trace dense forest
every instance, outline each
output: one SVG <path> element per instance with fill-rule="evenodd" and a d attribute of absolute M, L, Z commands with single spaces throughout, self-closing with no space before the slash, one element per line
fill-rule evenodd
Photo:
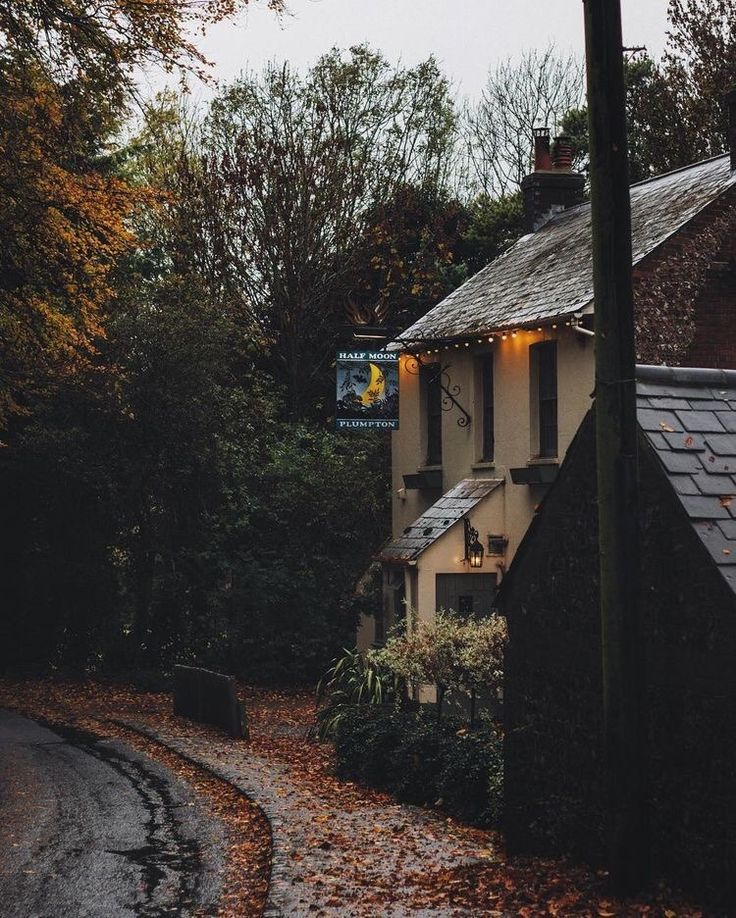
<path fill-rule="evenodd" d="M 586 120 L 582 66 L 550 48 L 492 68 L 481 99 L 463 102 L 433 58 L 413 67 L 394 65 L 366 46 L 332 51 L 303 73 L 279 62 L 216 88 L 211 104 L 197 108 L 186 92 L 168 92 L 145 102 L 134 79 L 140 67 L 165 66 L 192 82 L 207 65 L 185 37 L 193 23 L 206 24 L 232 14 L 232 3 L 165 1 L 166 17 L 131 2 L 113 14 L 83 13 L 65 0 L 0 0 L 0 160 L 0 442 L 0 505 L 2 512 L 0 667 L 17 672 L 124 674 L 165 671 L 176 661 L 198 660 L 261 681 L 310 679 L 353 636 L 358 614 L 377 600 L 370 559 L 389 529 L 388 435 L 334 432 L 334 353 L 355 321 L 404 327 L 521 235 L 520 179 L 530 167 L 532 126 L 546 124 L 575 138 L 579 167 L 585 169 Z M 638 53 L 627 61 L 633 178 L 639 179 L 722 151 L 726 129 L 721 93 L 736 83 L 736 28 L 729 0 L 670 0 L 668 49 L 659 61 Z"/>

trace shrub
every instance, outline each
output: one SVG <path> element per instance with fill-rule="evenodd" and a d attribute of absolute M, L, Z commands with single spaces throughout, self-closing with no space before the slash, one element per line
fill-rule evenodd
<path fill-rule="evenodd" d="M 501 819 L 503 768 L 501 739 L 489 722 L 474 730 L 467 730 L 460 722 L 448 718 L 439 724 L 422 711 L 408 711 L 386 706 L 355 705 L 344 713 L 336 727 L 335 736 L 338 775 L 344 779 L 355 780 L 393 793 L 402 801 L 418 804 L 441 806 L 447 812 L 470 823 L 483 826 L 497 825 Z"/>
<path fill-rule="evenodd" d="M 394 774 L 393 755 L 400 745 L 407 726 L 407 716 L 392 708 L 387 711 L 377 706 L 351 706 L 336 724 L 334 737 L 337 750 L 337 772 L 340 777 L 349 780 L 355 780 L 377 788 L 392 790 Z"/>
<path fill-rule="evenodd" d="M 447 745 L 437 783 L 437 792 L 444 808 L 459 818 L 482 825 L 499 825 L 502 816 L 503 766 L 502 744 L 493 727 L 488 725 L 476 730 L 457 730 Z"/>
<path fill-rule="evenodd" d="M 397 685 L 396 678 L 370 654 L 364 656 L 357 649 L 349 650 L 345 649 L 341 656 L 333 660 L 331 666 L 317 685 L 317 695 L 316 734 L 321 740 L 332 737 L 341 719 L 354 705 L 371 704 L 375 705 L 393 701 L 396 697 Z M 322 701 L 326 702 L 323 707 L 318 707 Z"/>
<path fill-rule="evenodd" d="M 419 715 L 408 715 L 403 721 L 403 729 L 398 746 L 392 752 L 389 763 L 390 775 L 388 784 L 392 792 L 403 801 L 418 804 L 434 804 L 441 796 L 438 789 L 438 778 L 444 767 L 444 762 L 451 754 L 448 747 L 452 742 L 452 733 L 448 738 L 448 732 L 444 725 L 438 729 L 434 720 L 423 713 Z"/>
<path fill-rule="evenodd" d="M 503 676 L 503 659 L 507 636 L 506 620 L 497 614 L 477 619 L 461 619 L 451 611 L 439 610 L 431 621 L 420 621 L 401 632 L 390 637 L 385 646 L 374 654 L 374 660 L 382 667 L 416 688 L 421 684 L 432 684 L 437 686 L 437 717 L 441 719 L 443 698 L 449 688 L 465 692 L 471 697 L 471 727 L 474 723 L 476 694 L 482 689 L 490 689 L 496 696 L 500 695 Z"/>

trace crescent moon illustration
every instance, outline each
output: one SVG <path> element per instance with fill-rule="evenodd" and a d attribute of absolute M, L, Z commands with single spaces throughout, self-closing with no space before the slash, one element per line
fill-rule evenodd
<path fill-rule="evenodd" d="M 373 363 L 369 363 L 370 371 L 370 379 L 365 389 L 360 396 L 362 402 L 365 407 L 370 407 L 377 401 L 383 398 L 385 391 L 386 383 L 384 374 L 378 366 Z"/>

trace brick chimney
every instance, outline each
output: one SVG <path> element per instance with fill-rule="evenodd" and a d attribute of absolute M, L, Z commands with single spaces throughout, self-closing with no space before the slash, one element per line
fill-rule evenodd
<path fill-rule="evenodd" d="M 585 181 L 584 176 L 572 171 L 573 149 L 570 138 L 563 135 L 555 139 L 554 151 L 550 151 L 550 130 L 546 128 L 535 128 L 533 132 L 535 161 L 533 172 L 522 180 L 522 188 L 524 204 L 524 223 L 526 232 L 535 232 L 557 213 L 565 209 L 582 203 Z"/>
<path fill-rule="evenodd" d="M 730 155 L 731 170 L 736 172 L 736 86 L 724 96 L 728 110 L 728 144 Z"/>

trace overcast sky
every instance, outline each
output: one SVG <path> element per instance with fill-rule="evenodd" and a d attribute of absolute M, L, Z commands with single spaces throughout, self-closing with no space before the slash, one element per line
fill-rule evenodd
<path fill-rule="evenodd" d="M 379 49 L 392 61 L 399 58 L 410 65 L 434 53 L 462 95 L 477 96 L 490 66 L 507 56 L 517 56 L 522 50 L 546 47 L 552 40 L 561 51 L 584 52 L 582 0 L 287 0 L 291 13 L 279 21 L 262 5 L 255 3 L 234 22 L 222 23 L 196 42 L 214 64 L 214 76 L 227 82 L 249 66 L 258 69 L 269 59 L 288 60 L 303 69 L 329 48 L 366 42 Z M 622 0 L 625 45 L 646 45 L 653 57 L 662 52 L 665 37 L 667 0 Z M 209 91 L 193 87 L 196 96 L 209 96 Z M 161 85 L 156 77 L 149 85 Z"/>

